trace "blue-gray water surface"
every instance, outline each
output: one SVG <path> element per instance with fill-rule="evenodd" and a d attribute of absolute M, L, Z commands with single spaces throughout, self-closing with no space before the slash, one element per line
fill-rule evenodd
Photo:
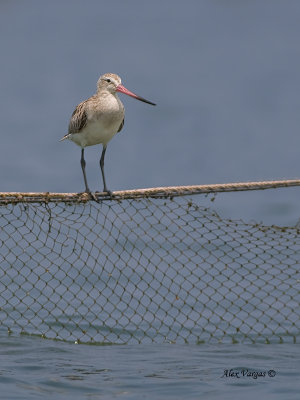
<path fill-rule="evenodd" d="M 154 108 L 122 96 L 126 109 L 126 121 L 124 129 L 109 145 L 106 157 L 106 175 L 111 190 L 145 187 L 293 178 L 299 177 L 300 75 L 300 2 L 296 0 L 211 1 L 205 0 L 141 2 L 137 1 L 59 0 L 49 1 L 0 1 L 0 64 L 1 120 L 0 176 L 1 191 L 38 191 L 77 192 L 84 189 L 79 160 L 81 151 L 72 143 L 58 141 L 66 132 L 69 118 L 76 104 L 93 94 L 98 77 L 104 72 L 114 72 L 122 76 L 124 86 L 159 104 Z M 209 399 L 262 398 L 266 400 L 299 399 L 299 344 L 219 344 L 146 344 L 93 346 L 43 339 L 33 336 L 9 334 L 0 329 L 0 378 L 1 398 L 5 399 L 160 399 L 205 398 Z M 247 193 L 222 194 L 215 197 L 214 208 L 223 216 L 274 224 L 293 226 L 300 220 L 299 188 Z M 86 151 L 88 179 L 93 190 L 102 189 L 99 168 L 100 147 L 96 146 Z M 254 379 L 255 373 L 265 374 Z M 275 376 L 269 376 L 269 371 L 275 371 Z"/>
<path fill-rule="evenodd" d="M 90 346 L 64 343 L 23 336 L 19 337 L 1 335 L 0 365 L 1 398 L 9 400 L 59 399 L 65 400 L 74 399 L 178 399 L 186 398 L 191 399 L 205 398 L 215 400 L 219 399 L 228 400 L 235 398 L 251 400 L 255 397 L 270 400 L 298 400 L 300 388 L 300 353 L 299 346 L 285 344 L 281 345 L 175 345 L 171 344 L 126 346 Z"/>

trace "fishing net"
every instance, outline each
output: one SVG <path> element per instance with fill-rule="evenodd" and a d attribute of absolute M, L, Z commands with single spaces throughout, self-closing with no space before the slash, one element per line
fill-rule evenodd
<path fill-rule="evenodd" d="M 110 200 L 80 203 L 48 202 L 5 204 L 0 205 L 0 313 L 1 329 L 13 333 L 20 333 L 80 343 L 112 343 L 116 344 L 161 342 L 193 343 L 210 342 L 299 342 L 300 322 L 299 292 L 300 228 L 269 226 L 221 218 L 213 209 L 201 206 L 201 196 L 171 198 Z"/>

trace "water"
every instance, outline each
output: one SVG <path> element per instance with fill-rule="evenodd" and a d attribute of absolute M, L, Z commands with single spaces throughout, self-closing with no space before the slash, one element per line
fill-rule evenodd
<path fill-rule="evenodd" d="M 299 346 L 289 345 L 268 346 L 254 345 L 214 345 L 174 345 L 170 344 L 160 345 L 120 346 L 88 346 L 48 341 L 36 338 L 5 336 L 1 335 L 1 369 L 0 380 L 5 399 L 35 399 L 43 397 L 45 399 L 110 399 L 114 398 L 127 399 L 180 399 L 184 398 L 195 399 L 204 398 L 229 400 L 235 398 L 251 399 L 255 396 L 266 399 L 279 400 L 283 398 L 290 400 L 299 398 L 300 383 Z M 253 372 L 267 373 L 265 377 L 255 378 L 241 375 L 243 369 Z M 240 378 L 224 376 L 224 371 L 232 369 L 240 373 Z M 276 375 L 271 378 L 268 374 L 268 370 L 274 370 Z"/>
<path fill-rule="evenodd" d="M 300 4 L 298 0 L 230 1 L 152 1 L 146 4 L 136 0 L 125 2 L 113 0 L 108 2 L 55 0 L 50 2 L 30 0 L 25 2 L 5 1 L 0 2 L 0 38 L 1 62 L 0 87 L 2 96 L 1 115 L 0 179 L 2 191 L 80 191 L 84 187 L 79 163 L 80 151 L 73 143 L 57 142 L 65 134 L 69 118 L 76 104 L 94 93 L 96 82 L 100 74 L 111 71 L 122 75 L 124 86 L 159 104 L 154 108 L 122 96 L 126 108 L 125 129 L 109 144 L 105 170 L 111 190 L 129 188 L 299 177 L 299 95 L 300 81 L 299 24 Z M 161 399 L 192 398 L 227 399 L 232 398 L 299 399 L 299 346 L 287 344 L 255 345 L 182 345 L 176 344 L 117 346 L 88 346 L 17 335 L 9 335 L 0 330 L 0 385 L 3 399 L 54 399 L 138 398 Z M 298 222 L 300 211 L 299 192 L 298 188 L 254 193 L 217 195 L 214 206 L 221 215 L 292 226 Z M 277 372 L 274 378 L 253 379 L 221 378 L 225 369 L 245 368 L 262 371 L 273 369 Z M 100 147 L 87 151 L 87 173 L 91 189 L 98 189 L 101 183 L 98 167 Z"/>

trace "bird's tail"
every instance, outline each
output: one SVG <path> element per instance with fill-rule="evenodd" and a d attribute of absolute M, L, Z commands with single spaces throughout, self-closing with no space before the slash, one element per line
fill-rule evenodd
<path fill-rule="evenodd" d="M 70 138 L 71 134 L 67 133 L 69 134 L 64 135 L 64 137 L 63 137 L 58 141 L 62 141 Z"/>

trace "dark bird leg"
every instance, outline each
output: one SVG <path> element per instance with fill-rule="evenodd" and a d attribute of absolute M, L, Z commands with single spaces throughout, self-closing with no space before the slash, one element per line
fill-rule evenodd
<path fill-rule="evenodd" d="M 112 192 L 107 189 L 106 180 L 105 181 L 104 166 L 104 161 L 107 145 L 103 145 L 103 148 L 100 160 L 100 165 L 102 176 L 104 187 L 103 191 L 106 192 L 112 197 Z"/>
<path fill-rule="evenodd" d="M 81 155 L 81 165 L 83 173 L 84 180 L 85 186 L 85 192 L 90 194 L 93 200 L 97 202 L 98 202 L 98 200 L 94 193 L 91 192 L 88 186 L 86 174 L 85 169 L 86 163 L 84 157 L 84 148 L 82 148 Z"/>
<path fill-rule="evenodd" d="M 81 166 L 83 174 L 85 186 L 85 191 L 88 193 L 90 193 L 90 191 L 88 187 L 87 179 L 85 169 L 86 163 L 84 157 L 84 148 L 82 148 L 81 153 Z"/>

